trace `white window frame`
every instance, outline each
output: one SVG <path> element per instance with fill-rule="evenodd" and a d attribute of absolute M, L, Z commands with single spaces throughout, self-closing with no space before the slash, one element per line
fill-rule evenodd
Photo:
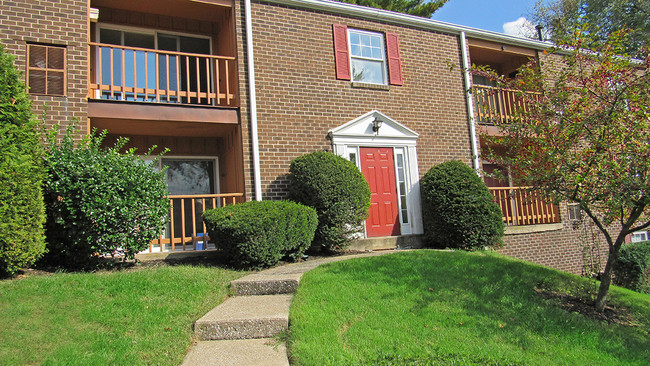
<path fill-rule="evenodd" d="M 648 236 L 648 232 L 646 231 L 639 231 L 631 234 L 631 242 L 637 242 L 648 241 L 649 237 Z"/>
<path fill-rule="evenodd" d="M 380 85 L 388 85 L 387 62 L 387 58 L 385 44 L 385 34 L 378 32 L 374 32 L 348 28 L 347 36 L 349 57 L 349 64 L 352 82 Z M 380 43 L 382 59 L 380 60 L 372 57 L 354 56 L 352 52 L 351 34 L 354 33 L 361 35 L 368 35 L 372 37 L 380 37 Z M 354 68 L 353 61 L 354 59 L 377 62 L 381 60 L 383 82 L 379 83 L 354 79 Z"/>
<path fill-rule="evenodd" d="M 567 211 L 568 219 L 574 221 L 581 220 L 582 218 L 582 211 L 578 203 L 568 203 L 567 206 Z"/>
<path fill-rule="evenodd" d="M 215 185 L 214 190 L 215 191 L 209 194 L 220 194 L 220 186 L 219 165 L 219 156 L 185 156 L 169 155 L 165 155 L 161 157 L 157 157 L 149 156 L 147 160 L 143 154 L 141 157 L 144 161 L 149 163 L 153 165 L 158 171 L 162 170 L 162 159 L 179 160 L 210 160 L 214 161 L 214 170 L 213 172 L 215 181 L 214 182 Z"/>

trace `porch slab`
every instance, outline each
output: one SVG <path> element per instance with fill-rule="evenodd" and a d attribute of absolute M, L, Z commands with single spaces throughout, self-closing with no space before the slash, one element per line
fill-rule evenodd
<path fill-rule="evenodd" d="M 404 235 L 402 236 L 391 236 L 367 238 L 362 238 L 354 240 L 348 248 L 352 250 L 383 250 L 403 248 L 422 248 L 422 235 Z"/>
<path fill-rule="evenodd" d="M 261 296 L 239 296 L 230 298 L 210 311 L 195 323 L 194 330 L 198 339 L 207 340 L 264 338 L 273 337 L 288 329 L 288 315 L 292 295 L 263 295 Z"/>
<path fill-rule="evenodd" d="M 184 366 L 205 366 L 210 365 L 233 366 L 288 366 L 289 364 L 285 345 L 274 339 L 268 338 L 260 339 L 234 340 L 208 341 L 199 342 L 193 345 L 182 364 Z"/>

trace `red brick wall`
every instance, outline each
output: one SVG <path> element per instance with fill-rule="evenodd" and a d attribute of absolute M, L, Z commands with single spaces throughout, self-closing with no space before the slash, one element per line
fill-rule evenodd
<path fill-rule="evenodd" d="M 593 265 L 597 268 L 603 269 L 606 262 L 607 249 L 602 234 L 586 218 L 583 224 L 574 229 L 573 226 L 574 222 L 569 220 L 566 203 L 561 203 L 560 210 L 562 229 L 526 234 L 511 234 L 504 237 L 504 247 L 498 251 L 506 255 L 540 264 L 575 274 L 584 274 L 585 267 Z"/>
<path fill-rule="evenodd" d="M 262 185 L 264 199 L 278 199 L 286 196 L 286 176 L 291 159 L 316 150 L 332 149 L 326 137 L 328 131 L 374 109 L 378 110 L 420 134 L 417 150 L 421 175 L 435 164 L 452 159 L 461 159 L 469 164 L 471 160 L 470 140 L 460 64 L 459 43 L 456 36 L 418 30 L 305 10 L 299 10 L 267 4 L 253 3 L 253 29 Z M 332 28 L 333 23 L 379 32 L 396 32 L 399 36 L 404 78 L 404 86 L 390 86 L 389 90 L 377 90 L 353 88 L 350 81 L 336 80 L 335 71 Z M 247 96 L 242 92 L 242 119 L 244 138 L 244 157 L 251 157 L 249 148 Z M 243 11 L 238 10 L 238 44 L 245 45 Z M 245 166 L 247 186 L 250 192 L 252 182 L 251 163 L 246 159 Z M 246 75 L 243 47 L 239 47 L 240 75 Z M 457 65 L 451 72 L 449 65 Z M 246 90 L 243 83 L 240 90 Z"/>
<path fill-rule="evenodd" d="M 87 90 L 87 0 L 0 0 L 0 23 L 2 27 L 0 34 L 0 41 L 7 51 L 16 57 L 15 64 L 21 71 L 26 72 L 26 43 L 32 42 L 65 46 L 67 54 L 67 95 L 63 97 L 39 96 L 32 96 L 35 113 L 39 119 L 46 110 L 45 124 L 49 128 L 58 123 L 64 126 L 71 123 L 76 123 L 84 134 L 87 128 L 87 104 L 86 100 Z"/>
<path fill-rule="evenodd" d="M 452 159 L 459 159 L 471 164 L 471 151 L 460 59 L 459 42 L 457 36 L 353 18 L 315 11 L 291 9 L 287 7 L 256 2 L 252 5 L 258 122 L 263 198 L 278 199 L 286 196 L 286 176 L 291 159 L 315 150 L 332 150 L 326 136 L 328 131 L 371 110 L 377 109 L 420 134 L 417 148 L 420 176 L 435 164 Z M 389 90 L 354 89 L 349 81 L 336 80 L 332 33 L 332 24 L 343 24 L 349 27 L 379 32 L 396 32 L 399 36 L 405 82 L 403 86 L 390 86 Z M 508 235 L 504 238 L 506 245 L 500 253 L 575 273 L 581 273 L 584 261 L 585 228 L 575 232 L 568 219 L 564 203 L 561 208 L 562 230 L 526 234 Z M 241 111 L 245 180 L 249 200 L 253 189 L 252 159 L 248 105 L 243 3 L 236 1 L 236 16 L 241 98 Z M 607 254 L 601 246 L 598 255 Z M 600 241 L 600 234 L 589 228 L 596 236 Z"/>

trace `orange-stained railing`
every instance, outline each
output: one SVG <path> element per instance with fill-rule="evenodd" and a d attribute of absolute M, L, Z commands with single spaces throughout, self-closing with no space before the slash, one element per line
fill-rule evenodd
<path fill-rule="evenodd" d="M 165 252 L 181 250 L 192 250 L 205 249 L 210 238 L 202 219 L 202 214 L 207 210 L 218 207 L 240 203 L 243 201 L 243 193 L 231 193 L 226 194 L 184 195 L 168 195 L 171 204 L 170 213 L 170 220 L 164 234 L 150 243 L 149 252 Z"/>
<path fill-rule="evenodd" d="M 237 103 L 234 74 L 236 65 L 234 57 L 219 56 L 158 50 L 134 47 L 129 47 L 90 42 L 91 57 L 94 61 L 89 84 L 89 98 L 94 99 L 167 103 L 233 107 Z"/>
<path fill-rule="evenodd" d="M 561 221 L 558 206 L 548 202 L 529 189 L 532 187 L 489 187 L 490 191 L 495 198 L 495 202 L 500 206 L 503 216 L 503 220 L 506 226 L 516 226 L 557 223 Z"/>
<path fill-rule="evenodd" d="M 516 96 L 517 90 L 498 90 L 494 87 L 482 85 L 473 85 L 473 94 L 474 97 L 476 118 L 478 122 L 490 124 L 497 123 L 506 123 L 510 121 L 518 110 L 526 111 L 526 105 L 521 99 Z M 541 95 L 541 93 L 531 93 L 535 95 Z"/>

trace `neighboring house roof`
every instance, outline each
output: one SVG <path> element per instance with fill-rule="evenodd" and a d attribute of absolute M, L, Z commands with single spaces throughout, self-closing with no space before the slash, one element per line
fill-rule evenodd
<path fill-rule="evenodd" d="M 454 34 L 459 34 L 465 31 L 466 37 L 475 38 L 541 50 L 547 49 L 553 45 L 551 42 L 522 38 L 466 26 L 457 25 L 421 17 L 386 10 L 367 7 L 335 1 L 327 0 L 263 0 L 266 2 L 286 5 L 294 7 L 312 9 L 337 14 L 353 16 L 383 22 L 388 22 L 411 27 Z"/>

